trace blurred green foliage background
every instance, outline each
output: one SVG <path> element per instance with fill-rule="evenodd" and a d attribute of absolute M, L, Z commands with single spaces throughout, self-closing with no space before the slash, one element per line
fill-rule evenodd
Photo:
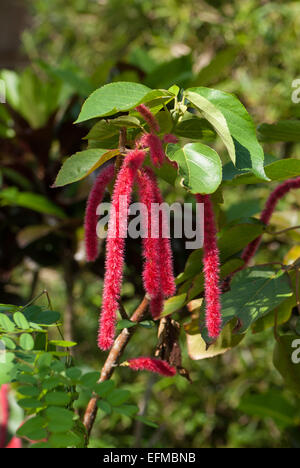
<path fill-rule="evenodd" d="M 83 367 L 98 370 L 106 357 L 96 348 L 96 333 L 103 274 L 103 250 L 96 264 L 88 267 L 83 258 L 82 227 L 85 200 L 91 184 L 89 180 L 54 193 L 50 186 L 63 159 L 83 147 L 81 139 L 87 129 L 72 127 L 84 97 L 97 87 L 111 81 L 140 81 L 152 87 L 167 87 L 175 83 L 181 86 L 209 86 L 235 93 L 245 105 L 256 124 L 300 117 L 300 106 L 291 102 L 292 82 L 300 76 L 300 50 L 298 46 L 300 26 L 300 2 L 255 0 L 233 1 L 167 0 L 27 0 L 30 25 L 22 34 L 22 53 L 31 70 L 23 73 L 19 91 L 24 101 L 8 101 L 14 111 L 15 120 L 2 115 L 10 134 L 1 134 L 2 185 L 6 189 L 13 185 L 44 196 L 67 214 L 69 220 L 52 223 L 42 209 L 32 211 L 32 205 L 9 203 L 9 192 L 0 216 L 1 260 L 0 302 L 14 301 L 23 304 L 46 287 L 56 310 L 65 312 L 67 339 L 73 338 L 79 343 L 75 357 Z M 247 336 L 240 346 L 220 357 L 199 361 L 190 361 L 183 336 L 182 343 L 185 367 L 190 371 L 193 384 L 178 376 L 173 379 L 157 379 L 144 373 L 136 376 L 126 368 L 118 370 L 114 377 L 122 388 L 128 388 L 146 416 L 160 425 L 154 429 L 118 415 L 111 417 L 99 412 L 91 446 L 100 447 L 272 447 L 300 447 L 299 428 L 290 426 L 281 414 L 298 411 L 293 395 L 283 388 L 281 378 L 272 365 L 273 330 L 269 329 L 260 334 Z M 220 225 L 241 217 L 258 215 L 270 188 L 263 185 L 225 189 Z M 126 281 L 123 288 L 123 302 L 129 313 L 137 305 L 142 293 L 138 255 L 139 246 L 128 242 Z M 294 244 L 300 244 L 299 234 L 292 232 L 275 241 L 267 238 L 263 252 L 257 257 L 260 262 L 281 260 Z M 294 206 L 300 202 L 300 194 L 292 193 L 280 206 L 274 222 L 277 230 L 299 224 L 300 218 Z M 125 357 L 152 354 L 156 330 L 141 330 L 127 348 Z M 276 158 L 297 156 L 299 142 L 265 143 L 265 151 Z M 186 257 L 181 244 L 174 243 L 176 273 L 182 272 Z M 184 194 L 179 186 L 175 191 L 164 185 L 167 201 L 183 200 Z M 34 238 L 28 227 L 40 225 L 53 228 Z M 248 398 L 253 394 L 261 394 L 261 405 L 254 406 Z"/>

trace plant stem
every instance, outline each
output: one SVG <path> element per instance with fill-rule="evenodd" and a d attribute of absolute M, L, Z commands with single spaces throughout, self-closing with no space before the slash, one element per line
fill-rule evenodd
<path fill-rule="evenodd" d="M 122 330 L 122 331 L 115 340 L 102 369 L 98 383 L 108 380 L 112 375 L 126 347 L 137 327 L 136 326 L 128 329 L 126 328 Z M 97 395 L 93 395 L 88 404 L 84 415 L 83 422 L 87 432 L 87 437 L 88 439 L 96 418 L 98 406 L 97 405 L 98 397 Z M 139 322 L 144 319 L 145 313 L 149 304 L 149 300 L 146 295 L 143 300 L 133 314 L 130 320 L 134 322 Z"/>

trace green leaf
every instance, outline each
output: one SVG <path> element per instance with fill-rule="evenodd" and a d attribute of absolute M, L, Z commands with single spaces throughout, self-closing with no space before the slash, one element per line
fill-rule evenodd
<path fill-rule="evenodd" d="M 105 149 L 89 149 L 84 151 L 77 153 L 68 158 L 61 168 L 56 178 L 54 186 L 57 187 L 63 186 L 80 180 L 86 177 L 103 164 L 114 157 L 119 154 L 119 150 L 114 150 L 108 151 Z"/>
<path fill-rule="evenodd" d="M 82 442 L 79 436 L 73 432 L 69 431 L 68 432 L 56 433 L 52 434 L 49 438 L 49 444 L 50 442 L 52 448 L 61 448 L 74 447 Z"/>
<path fill-rule="evenodd" d="M 52 356 L 51 353 L 43 353 L 38 357 L 37 361 L 37 365 L 39 369 L 45 369 L 49 368 L 50 365 L 52 360 Z"/>
<path fill-rule="evenodd" d="M 174 296 L 164 301 L 164 305 L 163 310 L 161 314 L 161 317 L 167 316 L 181 309 L 185 303 L 186 299 L 186 294 L 179 294 L 181 295 Z"/>
<path fill-rule="evenodd" d="M 132 417 L 138 413 L 139 409 L 136 405 L 121 405 L 123 406 L 113 408 L 115 413 L 116 413 L 130 417 Z"/>
<path fill-rule="evenodd" d="M 115 388 L 115 382 L 112 380 L 106 380 L 108 381 L 101 382 L 95 385 L 94 390 L 96 394 L 100 397 L 104 397 Z"/>
<path fill-rule="evenodd" d="M 66 406 L 70 401 L 70 395 L 69 395 L 66 393 L 58 391 L 53 391 L 55 392 L 47 393 L 45 396 L 45 402 L 50 405 L 61 406 Z"/>
<path fill-rule="evenodd" d="M 27 192 L 19 192 L 16 187 L 11 187 L 0 191 L 0 199 L 4 205 L 5 204 L 20 206 L 26 208 L 45 214 L 56 216 L 63 219 L 67 217 L 66 216 L 62 209 L 43 196 L 35 193 Z"/>
<path fill-rule="evenodd" d="M 135 416 L 135 419 L 152 428 L 153 428 L 157 429 L 158 427 L 159 426 L 155 423 L 144 417 L 140 415 L 136 415 L 138 416 Z"/>
<path fill-rule="evenodd" d="M 43 381 L 43 382 L 42 386 L 44 390 L 51 390 L 57 387 L 62 385 L 62 380 L 60 377 L 56 376 L 52 376 Z"/>
<path fill-rule="evenodd" d="M 124 390 L 114 389 L 106 397 L 108 402 L 113 406 L 120 406 L 130 398 L 130 393 L 128 390 Z"/>
<path fill-rule="evenodd" d="M 189 280 L 180 288 L 179 292 L 181 293 L 187 292 L 187 302 L 193 299 L 203 292 L 204 288 L 204 273 L 202 272 L 197 275 L 191 280 Z M 221 266 L 220 273 L 220 279 L 224 279 L 231 273 L 237 270 L 244 265 L 244 261 L 237 258 L 231 259 Z"/>
<path fill-rule="evenodd" d="M 9 317 L 2 313 L 0 313 L 0 327 L 5 330 L 5 331 L 10 332 L 14 331 L 15 327 L 14 323 L 9 319 Z"/>
<path fill-rule="evenodd" d="M 84 122 L 90 119 L 112 115 L 121 112 L 128 111 L 136 107 L 151 90 L 147 87 L 139 83 L 123 82 L 117 82 L 108 84 L 93 92 L 84 103 L 76 123 Z"/>
<path fill-rule="evenodd" d="M 121 330 L 125 328 L 129 328 L 133 327 L 137 325 L 137 323 L 135 322 L 129 321 L 131 320 L 121 319 L 117 324 L 117 330 Z"/>
<path fill-rule="evenodd" d="M 40 393 L 39 389 L 37 387 L 29 386 L 18 387 L 18 393 L 25 396 L 37 397 Z"/>
<path fill-rule="evenodd" d="M 285 399 L 281 392 L 277 390 L 271 390 L 263 394 L 249 394 L 243 396 L 238 407 L 240 411 L 251 416 L 256 416 L 260 418 L 271 418 L 277 423 L 279 427 L 284 428 L 290 426 L 294 426 L 296 423 L 295 415 L 297 410 L 289 401 Z"/>
<path fill-rule="evenodd" d="M 77 345 L 77 343 L 76 342 L 60 340 L 50 340 L 49 343 L 55 346 L 66 348 L 73 347 Z"/>
<path fill-rule="evenodd" d="M 29 334 L 27 333 L 23 333 L 20 337 L 20 345 L 23 350 L 29 351 L 33 349 L 34 347 L 34 341 L 33 337 Z"/>
<path fill-rule="evenodd" d="M 216 191 L 222 180 L 222 168 L 221 161 L 217 153 L 209 147 L 200 143 L 189 143 L 173 154 L 168 154 L 169 159 L 178 163 L 179 167 L 179 173 L 182 178 L 182 185 L 194 194 L 210 194 Z"/>
<path fill-rule="evenodd" d="M 193 88 L 190 90 L 186 91 L 185 95 L 188 100 L 200 111 L 202 116 L 211 124 L 218 134 L 222 140 L 227 149 L 231 159 L 235 165 L 236 160 L 236 156 L 234 143 L 230 133 L 228 125 L 226 120 L 222 112 L 211 102 L 200 94 L 202 93 L 197 91 L 203 88 Z"/>
<path fill-rule="evenodd" d="M 218 244 L 221 260 L 222 262 L 240 251 L 253 240 L 261 235 L 264 231 L 265 227 L 260 221 L 249 219 L 239 224 L 231 225 L 227 227 L 221 232 Z"/>
<path fill-rule="evenodd" d="M 274 141 L 275 142 L 293 142 L 295 143 L 300 142 L 300 120 L 283 120 L 273 124 L 264 123 L 258 126 L 258 135 L 261 141 L 266 142 Z"/>
<path fill-rule="evenodd" d="M 174 130 L 175 135 L 184 138 L 196 140 L 205 140 L 207 141 L 212 139 L 215 137 L 215 133 L 212 127 L 207 120 L 199 118 L 195 116 L 191 116 L 190 118 L 185 118 L 179 122 L 176 126 Z"/>
<path fill-rule="evenodd" d="M 100 409 L 107 414 L 111 414 L 112 410 L 112 408 L 110 404 L 106 401 L 102 400 L 99 400 L 97 403 L 98 408 Z"/>
<path fill-rule="evenodd" d="M 66 376 L 73 380 L 78 381 L 76 380 L 80 379 L 82 373 L 80 369 L 76 367 L 71 367 L 66 370 Z"/>
<path fill-rule="evenodd" d="M 33 398 L 25 398 L 18 400 L 18 403 L 21 408 L 30 409 L 36 409 L 41 408 L 43 407 L 43 403 Z"/>
<path fill-rule="evenodd" d="M 186 86 L 190 81 L 193 75 L 192 68 L 192 58 L 190 54 L 180 56 L 166 62 L 163 62 L 155 67 L 147 76 L 145 81 L 148 86 L 153 87 L 159 87 L 168 88 L 175 83 L 179 86 L 182 87 Z"/>
<path fill-rule="evenodd" d="M 58 407 L 50 407 L 45 410 L 46 417 L 48 421 L 48 429 L 52 432 L 65 432 L 71 429 L 74 424 L 73 420 L 74 414 L 70 411 L 66 409 Z"/>
<path fill-rule="evenodd" d="M 100 377 L 100 373 L 98 372 L 91 372 L 87 373 L 81 377 L 81 382 L 80 380 L 81 385 L 82 385 L 89 388 L 93 388 L 96 384 L 98 381 Z"/>
<path fill-rule="evenodd" d="M 240 169 L 249 169 L 260 179 L 268 180 L 264 170 L 263 161 L 264 163 L 264 155 L 263 150 L 257 139 L 254 124 L 251 118 L 242 104 L 235 96 L 218 90 L 202 87 L 192 88 L 187 92 L 187 98 L 195 105 L 199 108 L 199 109 L 215 128 L 223 140 L 228 149 L 229 153 L 234 164 Z M 216 117 L 204 108 L 204 112 L 200 105 L 197 95 L 209 102 L 225 119 L 230 133 L 234 140 L 235 151 L 234 152 L 235 156 L 233 157 L 231 141 L 230 143 L 226 131 L 224 140 L 224 128 L 218 129 L 214 124 L 212 120 Z"/>
<path fill-rule="evenodd" d="M 273 361 L 274 365 L 277 370 L 281 375 L 284 381 L 288 388 L 294 391 L 298 395 L 300 391 L 300 362 L 299 358 L 300 352 L 300 340 L 298 335 L 294 334 L 285 334 L 287 335 L 277 336 L 273 356 Z"/>
<path fill-rule="evenodd" d="M 30 326 L 25 316 L 20 312 L 15 312 L 13 316 L 14 321 L 16 324 L 18 328 L 25 330 L 30 328 Z"/>
<path fill-rule="evenodd" d="M 203 67 L 193 82 L 192 86 L 197 86 L 199 85 L 204 86 L 208 86 L 215 82 L 219 81 L 227 72 L 229 67 L 237 56 L 239 49 L 236 45 L 233 47 L 228 47 L 216 53 L 216 54 L 207 66 Z"/>
<path fill-rule="evenodd" d="M 16 349 L 16 345 L 14 341 L 13 340 L 6 336 L 2 336 L 0 339 L 0 341 L 2 341 L 7 349 L 13 350 Z"/>
<path fill-rule="evenodd" d="M 277 181 L 285 180 L 291 178 L 300 176 L 300 161 L 292 158 L 287 158 L 289 159 L 284 159 L 273 162 L 265 166 L 265 172 L 267 176 L 270 180 Z M 235 171 L 233 179 L 225 183 L 235 186 L 243 184 L 256 184 L 262 181 L 254 175 L 249 173 L 240 174 Z"/>
<path fill-rule="evenodd" d="M 232 279 L 230 291 L 222 295 L 222 308 L 223 326 L 235 317 L 239 319 L 240 323 L 239 333 L 243 333 L 249 326 L 259 318 L 265 315 L 292 294 L 287 275 L 281 271 L 277 272 L 267 267 L 252 267 L 237 273 Z"/>
<path fill-rule="evenodd" d="M 40 416 L 36 416 L 29 419 L 18 429 L 16 434 L 21 437 L 26 437 L 30 439 L 31 440 L 39 440 L 47 436 L 47 432 L 45 436 L 39 437 L 37 438 L 33 437 L 33 433 L 36 434 L 36 432 L 41 430 L 46 424 L 46 420 L 42 417 Z"/>

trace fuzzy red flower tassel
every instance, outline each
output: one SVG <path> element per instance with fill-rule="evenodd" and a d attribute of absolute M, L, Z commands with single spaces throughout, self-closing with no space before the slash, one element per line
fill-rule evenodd
<path fill-rule="evenodd" d="M 106 269 L 104 281 L 102 311 L 100 319 L 100 326 L 98 338 L 98 344 L 101 349 L 106 350 L 112 346 L 115 333 L 116 313 L 119 307 L 118 303 L 120 296 L 123 272 L 125 239 L 127 230 L 127 225 L 128 211 L 131 200 L 131 194 L 135 178 L 138 170 L 141 166 L 145 157 L 145 152 L 141 150 L 132 150 L 127 156 L 121 168 L 116 181 L 112 201 L 112 212 L 109 222 L 106 250 Z"/>
<path fill-rule="evenodd" d="M 167 222 L 166 215 L 163 209 L 163 205 L 164 201 L 161 193 L 157 183 L 155 175 L 151 169 L 147 168 L 146 170 L 150 177 L 152 181 L 152 188 L 155 200 L 155 203 L 159 204 L 162 208 L 159 213 L 160 219 L 159 234 L 160 240 L 160 244 L 159 267 L 161 274 L 161 286 L 164 297 L 170 297 L 174 295 L 176 291 L 176 287 L 174 274 L 173 267 L 173 258 L 170 240 L 168 237 L 164 237 L 164 233 L 167 232 Z"/>
<path fill-rule="evenodd" d="M 142 136 L 138 142 L 138 146 L 139 144 L 142 148 L 146 148 L 149 147 L 150 155 L 152 161 L 155 166 L 159 166 L 162 165 L 165 159 L 165 154 L 162 143 L 160 139 L 156 134 L 151 133 L 147 133 Z"/>
<path fill-rule="evenodd" d="M 174 144 L 178 143 L 178 139 L 175 135 L 171 134 L 166 134 L 163 139 L 164 143 L 172 143 Z"/>
<path fill-rule="evenodd" d="M 173 367 L 166 361 L 155 358 L 145 357 L 141 357 L 137 358 L 128 360 L 128 364 L 130 368 L 136 371 L 141 370 L 146 370 L 151 372 L 160 374 L 167 377 L 171 377 L 176 375 L 177 370 Z"/>
<path fill-rule="evenodd" d="M 9 403 L 8 398 L 9 388 L 7 384 L 3 384 L 0 389 L 0 448 L 22 448 L 22 443 L 20 439 L 15 436 L 10 440 L 10 442 L 6 445 L 7 434 L 7 430 L 9 418 Z"/>
<path fill-rule="evenodd" d="M 97 227 L 97 214 L 96 214 L 98 205 L 100 204 L 102 200 L 104 195 L 105 189 L 108 184 L 112 179 L 114 174 L 114 165 L 110 164 L 102 169 L 97 178 L 93 186 L 88 199 L 86 208 L 85 221 L 85 243 L 86 257 L 88 262 L 95 261 L 98 255 L 98 242 L 96 229 Z"/>
<path fill-rule="evenodd" d="M 18 438 L 14 436 L 6 447 L 6 448 L 11 449 L 18 449 L 22 448 L 22 443 L 21 439 Z"/>
<path fill-rule="evenodd" d="M 276 206 L 279 200 L 288 193 L 291 189 L 295 189 L 300 188 L 300 177 L 294 179 L 290 179 L 284 182 L 275 188 L 275 189 L 270 195 L 267 201 L 264 209 L 261 214 L 260 219 L 266 226 L 269 222 Z M 260 236 L 247 245 L 242 254 L 242 258 L 245 262 L 244 268 L 255 254 L 261 242 L 262 236 Z"/>
<path fill-rule="evenodd" d="M 142 171 L 138 178 L 140 201 L 145 207 L 147 211 L 142 218 L 142 223 L 144 231 L 143 244 L 143 253 L 145 261 L 143 274 L 144 288 L 152 300 L 161 289 L 160 280 L 160 272 L 159 268 L 160 264 L 160 240 L 151 236 L 151 228 L 152 224 L 159 225 L 159 216 L 155 219 L 155 213 L 152 213 L 152 205 L 155 201 L 155 196 L 153 190 L 153 180 L 146 171 Z"/>
<path fill-rule="evenodd" d="M 153 134 L 154 132 L 159 133 L 160 130 L 159 125 L 157 120 L 148 107 L 143 104 L 140 105 L 136 107 L 136 109 L 141 115 L 148 125 L 150 129 L 150 130 Z"/>
<path fill-rule="evenodd" d="M 210 196 L 208 195 L 196 195 L 196 199 L 198 203 L 204 203 L 204 243 L 203 248 L 204 252 L 203 261 L 204 268 L 205 288 L 206 316 L 206 324 L 210 338 L 217 338 L 220 332 L 222 319 L 221 316 L 220 290 L 219 285 L 220 267 L 219 262 L 219 251 L 217 246 L 216 231 L 213 208 Z"/>
<path fill-rule="evenodd" d="M 0 410 L 1 408 L 0 415 L 1 417 L 0 422 L 0 448 L 5 448 L 7 435 L 7 428 L 9 416 L 8 392 L 8 385 L 5 384 L 1 386 L 0 391 Z"/>

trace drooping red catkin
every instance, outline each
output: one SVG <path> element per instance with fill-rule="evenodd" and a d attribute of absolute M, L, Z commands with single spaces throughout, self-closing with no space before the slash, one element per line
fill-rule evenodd
<path fill-rule="evenodd" d="M 163 139 L 164 143 L 174 143 L 174 144 L 178 143 L 178 139 L 175 135 L 171 134 L 166 134 Z"/>
<path fill-rule="evenodd" d="M 164 235 L 167 231 L 167 221 L 166 214 L 162 208 L 159 213 L 160 219 L 160 225 L 159 229 L 160 243 L 159 268 L 161 273 L 161 286 L 164 297 L 169 297 L 174 295 L 176 291 L 176 287 L 174 274 L 173 267 L 173 258 L 170 240 L 168 237 L 164 237 Z M 146 171 L 149 175 L 152 181 L 152 188 L 155 199 L 155 203 L 162 205 L 164 202 L 162 195 L 159 188 L 157 184 L 155 175 L 150 168 L 146 168 Z"/>
<path fill-rule="evenodd" d="M 22 443 L 21 439 L 20 439 L 15 436 L 10 440 L 10 442 L 8 444 L 5 448 L 10 449 L 21 449 L 22 447 Z"/>
<path fill-rule="evenodd" d="M 9 417 L 9 413 L 8 392 L 8 385 L 5 384 L 1 386 L 0 391 L 0 407 L 1 411 L 0 413 L 1 417 L 0 422 L 0 448 L 5 448 L 6 444 L 7 432 L 7 428 Z"/>
<path fill-rule="evenodd" d="M 141 370 L 145 370 L 163 375 L 163 376 L 170 377 L 174 376 L 177 372 L 175 368 L 166 361 L 155 358 L 147 357 L 141 357 L 137 358 L 128 360 L 129 366 L 132 369 L 136 371 Z"/>
<path fill-rule="evenodd" d="M 285 195 L 292 189 L 300 188 L 300 177 L 294 179 L 290 179 L 284 182 L 275 188 L 275 189 L 270 195 L 267 201 L 264 209 L 261 214 L 260 219 L 266 226 L 269 222 L 276 206 L 279 200 Z M 254 256 L 261 242 L 262 236 L 260 236 L 247 245 L 242 254 L 242 258 L 245 263 L 243 267 L 247 266 L 252 257 Z"/>
<path fill-rule="evenodd" d="M 149 147 L 150 155 L 152 161 L 155 166 L 159 166 L 162 165 L 166 157 L 165 154 L 162 143 L 159 137 L 155 134 L 151 133 L 147 133 L 142 136 L 138 142 L 138 146 L 139 144 L 142 148 L 146 148 Z"/>
<path fill-rule="evenodd" d="M 112 346 L 115 333 L 116 313 L 118 309 L 118 299 L 119 301 L 123 274 L 124 254 L 125 239 L 127 230 L 127 224 L 128 210 L 131 200 L 131 194 L 135 178 L 138 170 L 141 166 L 145 157 L 145 151 L 135 149 L 128 153 L 118 175 L 112 199 L 112 211 L 115 216 L 111 215 L 109 222 L 106 249 L 106 268 L 104 281 L 102 311 L 100 318 L 100 326 L 98 338 L 98 344 L 101 349 L 106 350 Z"/>
<path fill-rule="evenodd" d="M 148 125 L 152 133 L 154 132 L 159 133 L 160 129 L 157 119 L 155 117 L 147 106 L 143 104 L 140 105 L 136 107 L 136 109 L 141 115 Z"/>
<path fill-rule="evenodd" d="M 154 320 L 159 318 L 163 310 L 164 300 L 164 296 L 160 288 L 157 294 L 151 299 L 150 306 L 150 312 Z"/>
<path fill-rule="evenodd" d="M 152 213 L 152 205 L 155 201 L 153 190 L 153 182 L 147 171 L 142 171 L 138 178 L 140 201 L 145 206 L 147 213 L 143 213 L 142 220 L 143 228 L 145 231 L 143 241 L 143 253 L 145 261 L 143 274 L 144 288 L 152 300 L 161 289 L 160 280 L 160 273 L 159 269 L 160 261 L 159 254 L 160 256 L 160 243 L 159 239 L 153 238 L 151 235 L 151 225 L 154 223 L 158 225 L 159 223 L 159 218 L 155 219 L 155 213 Z"/>
<path fill-rule="evenodd" d="M 220 332 L 222 319 L 221 314 L 220 292 L 219 283 L 220 272 L 219 251 L 217 246 L 216 233 L 216 229 L 213 208 L 210 196 L 208 195 L 196 195 L 196 201 L 199 203 L 204 203 L 204 243 L 203 247 L 204 255 L 203 255 L 205 295 L 206 309 L 206 324 L 210 338 L 217 338 Z"/>
<path fill-rule="evenodd" d="M 114 165 L 110 164 L 102 169 L 97 178 L 93 186 L 88 199 L 86 209 L 84 226 L 85 228 L 85 245 L 86 255 L 87 261 L 92 262 L 97 258 L 98 254 L 98 242 L 96 229 L 97 227 L 97 214 L 96 214 L 98 205 L 100 204 L 103 198 L 106 187 L 111 180 L 114 174 Z"/>

